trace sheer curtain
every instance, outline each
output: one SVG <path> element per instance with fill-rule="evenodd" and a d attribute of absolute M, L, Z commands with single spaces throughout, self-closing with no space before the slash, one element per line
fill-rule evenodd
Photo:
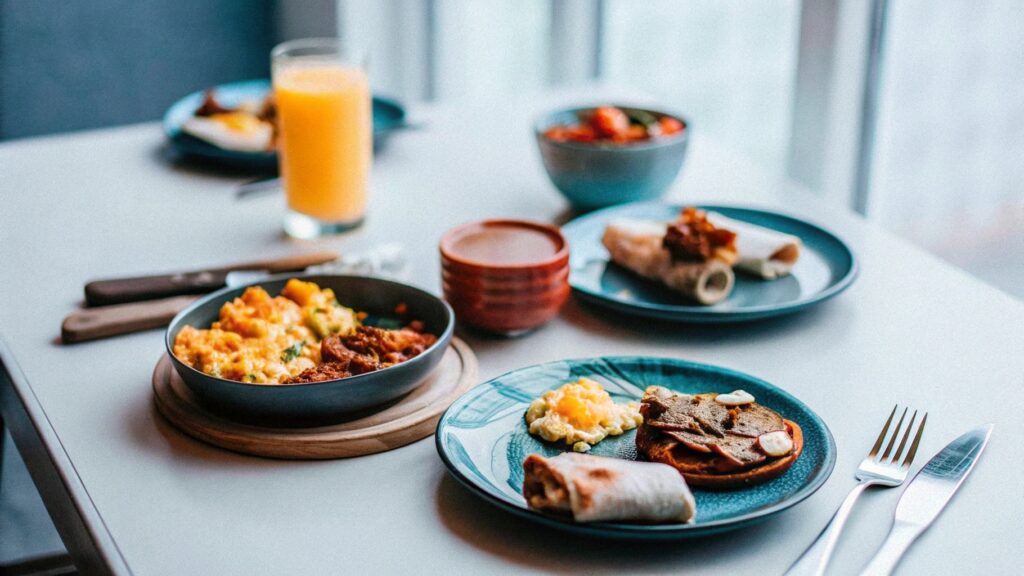
<path fill-rule="evenodd" d="M 437 32 L 436 45 L 437 80 L 434 96 L 439 99 L 470 98 L 492 98 L 512 92 L 538 90 L 549 83 L 549 57 L 551 46 L 551 3 L 547 0 L 508 0 L 501 2 L 466 2 L 462 0 L 437 0 L 436 5 Z"/>
<path fill-rule="evenodd" d="M 498 98 L 509 93 L 534 91 L 547 86 L 594 79 L 638 88 L 690 118 L 696 129 L 709 134 L 777 171 L 783 171 L 791 120 L 799 25 L 800 0 L 743 1 L 655 0 L 639 3 L 626 0 L 505 0 L 498 2 L 474 2 L 463 0 L 339 0 L 341 35 L 354 44 L 370 47 L 371 75 L 379 90 L 407 99 Z"/>
<path fill-rule="evenodd" d="M 956 1 L 936 3 L 925 0 L 900 0 L 892 2 L 872 191 L 873 205 L 872 216 L 894 231 L 1009 292 L 1024 298 L 1024 21 L 1019 0 Z"/>
<path fill-rule="evenodd" d="M 770 170 L 782 173 L 787 152 L 796 72 L 800 6 L 798 0 L 763 0 L 756 2 L 733 0 L 710 2 L 695 0 L 655 0 L 639 3 L 628 0 L 609 0 L 606 12 L 604 43 L 606 64 L 602 72 L 607 81 L 641 87 L 672 108 L 688 116 L 697 130 L 714 135 L 717 140 L 753 158 Z"/>
<path fill-rule="evenodd" d="M 859 0 L 722 0 L 715 2 L 696 0 L 509 0 L 483 3 L 464 0 L 338 0 L 341 36 L 370 48 L 372 76 L 378 90 L 407 99 L 493 99 L 555 85 L 595 79 L 640 89 L 691 120 L 695 130 L 760 163 L 767 171 L 796 178 L 838 205 L 853 205 L 870 2 Z M 892 0 L 882 59 L 883 81 L 866 214 L 899 234 L 1009 292 L 1024 297 L 1024 35 L 1018 0 L 955 0 L 938 4 L 921 0 Z"/>

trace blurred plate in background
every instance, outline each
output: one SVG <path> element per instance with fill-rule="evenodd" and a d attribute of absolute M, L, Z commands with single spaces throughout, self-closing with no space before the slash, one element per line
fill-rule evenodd
<path fill-rule="evenodd" d="M 275 151 L 261 152 L 245 152 L 224 149 L 183 132 L 182 125 L 192 116 L 203 100 L 205 89 L 190 94 L 174 103 L 166 112 L 163 119 L 164 131 L 172 147 L 184 155 L 203 159 L 239 168 L 263 171 L 273 171 L 277 169 L 277 155 Z M 372 102 L 374 149 L 379 151 L 390 133 L 405 124 L 405 110 L 398 102 L 387 98 L 374 96 Z M 212 88 L 218 101 L 229 108 L 246 101 L 261 102 L 270 90 L 270 80 L 258 79 L 223 84 Z"/>

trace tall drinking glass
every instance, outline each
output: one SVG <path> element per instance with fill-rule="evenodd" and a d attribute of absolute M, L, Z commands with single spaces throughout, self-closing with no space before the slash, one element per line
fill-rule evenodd
<path fill-rule="evenodd" d="M 279 164 L 288 207 L 283 227 L 290 236 L 310 238 L 344 231 L 359 226 L 366 212 L 368 182 L 372 160 L 372 109 L 368 79 L 362 60 L 346 53 L 338 39 L 318 38 L 289 41 L 275 47 L 271 52 L 272 79 L 277 108 L 279 131 Z"/>

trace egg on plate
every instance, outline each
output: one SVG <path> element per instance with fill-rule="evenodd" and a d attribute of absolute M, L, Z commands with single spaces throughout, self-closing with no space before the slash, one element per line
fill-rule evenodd
<path fill-rule="evenodd" d="M 218 113 L 207 116 L 194 116 L 185 121 L 181 128 L 184 132 L 224 149 L 248 152 L 258 152 L 270 150 L 272 144 L 274 131 L 272 124 L 245 110 Z"/>
<path fill-rule="evenodd" d="M 549 391 L 531 403 L 525 415 L 529 433 L 551 442 L 562 440 L 571 445 L 576 452 L 585 452 L 609 435 L 615 436 L 637 427 L 642 421 L 637 401 L 617 405 L 600 383 L 582 376 L 578 381 L 568 383 L 557 389 Z"/>

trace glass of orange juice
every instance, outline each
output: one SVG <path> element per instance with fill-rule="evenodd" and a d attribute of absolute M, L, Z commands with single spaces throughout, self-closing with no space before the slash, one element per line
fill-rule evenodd
<path fill-rule="evenodd" d="M 273 88 L 277 108 L 279 132 L 279 165 L 288 207 L 283 228 L 290 236 L 308 238 L 341 232 L 358 226 L 363 220 L 366 210 L 372 154 L 372 119 L 371 96 L 366 70 L 361 58 L 346 53 L 338 39 L 318 38 L 289 41 L 276 46 L 271 54 Z"/>

